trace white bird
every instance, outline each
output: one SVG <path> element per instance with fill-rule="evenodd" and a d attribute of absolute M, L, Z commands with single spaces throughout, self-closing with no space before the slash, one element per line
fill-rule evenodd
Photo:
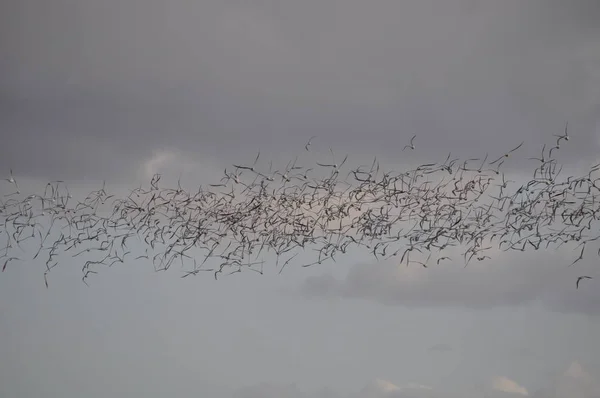
<path fill-rule="evenodd" d="M 6 179 L 4 179 L 10 183 L 14 184 L 18 191 L 18 186 L 16 182 L 16 181 L 13 176 L 12 169 L 10 169 L 10 177 Z"/>

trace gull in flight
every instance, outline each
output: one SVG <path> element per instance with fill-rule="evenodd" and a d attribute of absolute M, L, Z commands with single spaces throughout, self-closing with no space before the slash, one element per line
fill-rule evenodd
<path fill-rule="evenodd" d="M 316 162 L 316 164 L 322 167 L 331 167 L 335 169 L 341 168 L 346 161 L 348 157 L 348 155 L 346 155 L 343 161 L 338 165 L 335 161 L 335 156 L 334 156 L 332 148 L 330 148 L 330 152 L 332 156 L 333 160 L 333 163 L 331 164 L 327 164 Z"/>
<path fill-rule="evenodd" d="M 259 151 L 252 166 L 248 166 L 236 165 L 234 164 L 233 166 L 238 169 L 244 169 L 252 171 L 255 171 L 254 167 L 256 164 L 260 156 L 260 151 Z"/>
<path fill-rule="evenodd" d="M 524 141 L 516 147 L 511 150 L 500 157 L 494 161 L 489 163 L 491 165 L 496 163 L 504 158 L 508 158 L 512 152 L 513 152 L 520 148 L 524 143 Z"/>
<path fill-rule="evenodd" d="M 13 176 L 12 169 L 10 169 L 10 177 L 5 179 L 3 179 L 14 185 L 17 191 L 10 194 L 4 195 L 7 196 L 11 196 L 20 194 L 20 191 L 17 183 Z"/>
<path fill-rule="evenodd" d="M 555 135 L 553 136 L 558 137 L 556 143 L 557 147 L 559 145 L 561 140 L 564 139 L 565 141 L 569 141 L 570 137 L 568 134 L 568 122 L 566 122 L 565 127 L 564 134 L 562 135 Z"/>
<path fill-rule="evenodd" d="M 309 148 L 311 144 L 311 142 L 315 137 L 316 139 L 316 136 L 312 136 L 308 141 L 306 145 L 305 144 L 305 149 L 306 151 L 310 151 Z"/>
<path fill-rule="evenodd" d="M 592 277 L 588 276 L 581 276 L 577 278 L 576 284 L 576 288 L 578 289 L 580 281 L 583 279 L 593 279 Z"/>
<path fill-rule="evenodd" d="M 10 169 L 10 177 L 6 179 L 4 179 L 10 183 L 14 184 L 17 189 L 18 189 L 18 186 L 15 179 L 14 180 L 12 169 Z"/>
<path fill-rule="evenodd" d="M 402 150 L 403 151 L 407 148 L 409 148 L 413 150 L 415 149 L 415 147 L 413 143 L 416 136 L 417 135 L 413 135 L 413 136 L 410 141 L 410 145 L 406 145 Z"/>

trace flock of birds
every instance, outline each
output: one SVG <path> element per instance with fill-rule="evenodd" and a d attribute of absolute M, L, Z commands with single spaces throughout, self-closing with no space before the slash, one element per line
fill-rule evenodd
<path fill-rule="evenodd" d="M 173 264 L 189 265 L 183 277 L 209 271 L 217 278 L 220 273 L 250 270 L 262 273 L 266 254 L 271 253 L 280 272 L 299 255 L 312 253 L 311 261 L 302 263 L 304 267 L 335 261 L 352 247 L 367 250 L 378 260 L 395 259 L 400 264 L 416 264 L 425 267 L 445 261 L 485 261 L 494 245 L 501 250 L 540 250 L 575 242 L 578 256 L 571 265 L 583 259 L 586 248 L 600 238 L 595 222 L 600 219 L 600 176 L 596 177 L 600 164 L 594 166 L 582 177 L 560 177 L 562 168 L 551 155 L 569 138 L 566 127 L 564 134 L 556 135 L 556 144 L 547 152 L 545 146 L 529 181 L 519 186 L 514 185 L 499 168 L 523 143 L 490 162 L 487 158 L 460 160 L 448 155 L 444 162 L 422 164 L 408 171 L 384 172 L 375 158 L 372 164 L 343 171 L 348 155 L 338 164 L 330 148 L 331 162 L 318 162 L 310 168 L 299 165 L 297 158 L 282 169 L 259 167 L 260 151 L 252 164 L 234 164 L 218 183 L 190 192 L 180 187 L 164 188 L 158 185 L 162 175 L 154 174 L 148 186 L 133 189 L 126 198 L 108 194 L 104 185 L 80 200 L 74 199 L 64 181 L 49 181 L 42 193 L 23 195 L 12 172 L 5 180 L 15 190 L 0 199 L 0 233 L 6 238 L 4 247 L 0 247 L 0 264 L 3 272 L 17 262 L 45 258 L 44 280 L 48 287 L 47 273 L 67 254 L 82 261 L 83 282 L 101 266 L 125 263 L 129 259 L 151 261 L 157 270 L 168 270 Z M 130 242 L 137 239 L 143 250 L 133 254 Z M 402 150 L 415 150 L 415 135 Z M 461 259 L 448 255 L 450 249 L 461 252 Z M 304 150 L 311 152 L 312 136 Z M 577 278 L 577 289 L 582 280 L 591 276 Z"/>

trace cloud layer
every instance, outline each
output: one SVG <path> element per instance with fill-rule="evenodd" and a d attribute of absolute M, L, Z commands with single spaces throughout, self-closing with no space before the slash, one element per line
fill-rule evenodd
<path fill-rule="evenodd" d="M 457 307 L 477 309 L 490 309 L 496 307 L 524 305 L 540 302 L 548 308 L 555 311 L 594 314 L 600 314 L 600 291 L 592 281 L 575 289 L 575 281 L 579 275 L 596 275 L 593 249 L 589 249 L 589 258 L 571 267 L 567 267 L 577 256 L 578 252 L 567 249 L 525 252 L 505 252 L 495 249 L 487 253 L 493 258 L 478 262 L 472 262 L 466 268 L 459 250 L 449 256 L 454 260 L 444 260 L 436 264 L 434 252 L 429 268 L 425 269 L 418 264 L 402 265 L 389 261 L 367 264 L 356 264 L 351 266 L 345 278 L 337 279 L 329 273 L 308 277 L 301 286 L 302 294 L 312 297 L 335 296 L 375 300 L 387 304 L 415 307 Z"/>
<path fill-rule="evenodd" d="M 496 376 L 480 387 L 467 388 L 465 391 L 455 392 L 446 391 L 442 389 L 411 383 L 404 385 L 398 385 L 383 379 L 376 379 L 370 382 L 359 391 L 355 393 L 346 395 L 340 394 L 328 389 L 307 393 L 294 384 L 279 384 L 263 383 L 238 390 L 232 397 L 237 398 L 460 398 L 516 398 L 520 397 L 547 398 L 597 398 L 600 393 L 600 383 L 589 374 L 580 363 L 574 361 L 562 372 L 555 376 L 548 386 L 532 394 L 517 382 L 504 376 Z"/>
<path fill-rule="evenodd" d="M 72 178 L 117 176 L 157 150 L 171 147 L 197 156 L 217 153 L 228 160 L 261 149 L 275 153 L 297 151 L 309 136 L 318 135 L 325 153 L 329 145 L 353 153 L 366 153 L 394 159 L 413 131 L 419 134 L 419 145 L 432 156 L 444 156 L 448 149 L 463 156 L 480 155 L 498 145 L 508 147 L 525 137 L 532 152 L 569 120 L 576 140 L 562 154 L 572 160 L 597 153 L 596 123 L 600 100 L 600 45 L 598 40 L 600 11 L 596 0 L 552 1 L 443 0 L 373 1 L 367 4 L 358 0 L 254 1 L 171 1 L 168 6 L 157 0 L 102 1 L 80 0 L 74 8 L 69 0 L 4 2 L 0 7 L 0 47 L 4 50 L 0 62 L 0 127 L 5 133 L 0 154 L 0 169 L 15 168 L 20 174 Z"/>

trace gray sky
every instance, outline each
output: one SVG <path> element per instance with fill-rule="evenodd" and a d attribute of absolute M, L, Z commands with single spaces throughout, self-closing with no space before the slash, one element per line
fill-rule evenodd
<path fill-rule="evenodd" d="M 182 172 L 187 185 L 216 182 L 223 168 L 241 157 L 251 162 L 259 149 L 264 160 L 288 161 L 315 134 L 314 148 L 326 155 L 329 146 L 359 162 L 377 157 L 388 166 L 443 158 L 449 151 L 464 157 L 500 154 L 525 139 L 525 145 L 513 162 L 513 175 L 525 178 L 529 158 L 563 129 L 567 119 L 573 140 L 561 150 L 559 159 L 574 168 L 597 162 L 600 133 L 600 5 L 597 0 L 405 0 L 199 1 L 181 0 L 17 0 L 0 2 L 0 170 L 12 169 L 25 189 L 41 189 L 50 179 L 65 179 L 81 190 L 105 178 L 116 191 L 134 187 L 157 171 L 173 178 Z M 23 262 L 0 277 L 0 395 L 10 397 L 230 397 L 357 398 L 484 397 L 587 398 L 600 396 L 600 344 L 600 290 L 593 281 L 576 291 L 573 280 L 584 272 L 599 278 L 594 256 L 569 268 L 574 252 L 566 250 L 518 255 L 497 252 L 492 261 L 463 268 L 453 263 L 427 270 L 375 262 L 364 252 L 317 269 L 288 269 L 281 275 L 238 274 L 215 282 L 210 275 L 181 279 L 178 270 L 157 274 L 146 264 L 134 263 L 104 271 L 92 279 L 90 289 L 81 283 L 81 264 L 68 259 L 51 275 L 51 289 L 43 288 L 43 264 Z M 400 152 L 414 132 L 419 152 Z"/>

